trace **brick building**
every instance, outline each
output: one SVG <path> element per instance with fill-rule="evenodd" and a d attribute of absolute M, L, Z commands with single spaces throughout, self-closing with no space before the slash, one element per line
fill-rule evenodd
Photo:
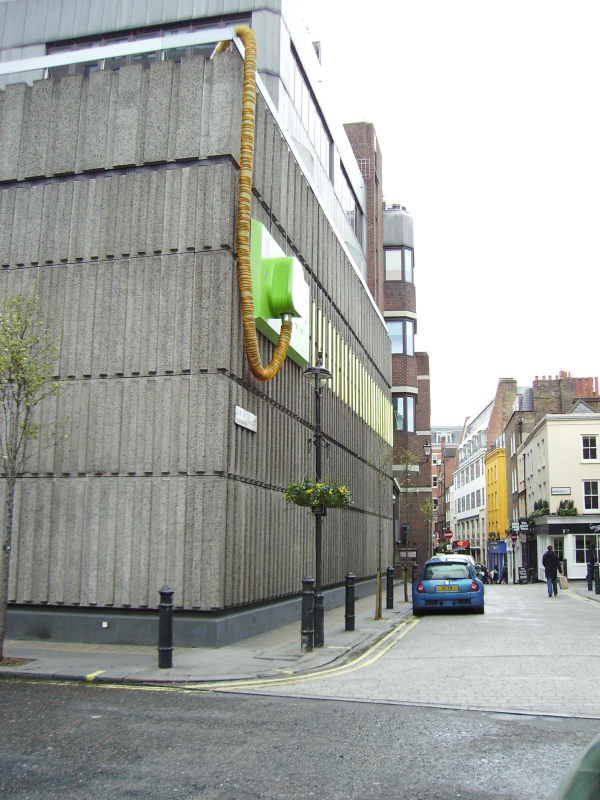
<path fill-rule="evenodd" d="M 410 540 L 408 550 L 410 560 L 422 564 L 432 550 L 430 525 L 420 509 L 432 498 L 431 459 L 426 460 L 424 445 L 431 442 L 429 360 L 428 353 L 415 351 L 415 336 L 417 332 L 413 223 L 412 218 L 404 207 L 397 205 L 386 207 L 383 201 L 382 182 L 382 155 L 372 123 L 360 122 L 344 125 L 365 183 L 366 197 L 366 241 L 367 281 L 372 294 L 384 315 L 392 345 L 392 399 L 394 407 L 394 430 L 393 473 L 396 480 L 394 511 L 395 534 L 402 560 L 406 557 L 407 549 L 402 540 L 403 526 L 408 525 Z M 406 452 L 411 454 L 410 486 L 406 486 L 404 462 Z"/>

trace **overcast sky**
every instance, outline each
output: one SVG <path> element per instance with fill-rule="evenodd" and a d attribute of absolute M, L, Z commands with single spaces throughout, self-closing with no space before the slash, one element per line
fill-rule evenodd
<path fill-rule="evenodd" d="M 600 228 L 600 2 L 596 0 L 526 0 L 495 2 L 483 0 L 302 0 L 311 39 L 321 41 L 325 87 L 334 95 L 342 122 L 365 120 L 374 124 L 383 153 L 383 189 L 386 202 L 405 205 L 414 218 L 418 329 L 416 347 L 430 354 L 432 425 L 460 424 L 493 395 L 500 377 L 515 377 L 520 385 L 530 385 L 534 377 L 568 371 L 575 377 L 599 375 L 600 307 L 598 240 Z"/>

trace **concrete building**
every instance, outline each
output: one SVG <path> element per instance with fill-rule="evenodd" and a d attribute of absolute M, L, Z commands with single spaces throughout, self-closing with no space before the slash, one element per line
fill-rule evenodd
<path fill-rule="evenodd" d="M 314 394 L 302 371 L 321 351 L 334 379 L 323 394 L 324 473 L 350 487 L 355 505 L 348 511 L 330 511 L 325 522 L 323 576 L 326 587 L 339 587 L 350 570 L 362 581 L 376 572 L 381 527 L 387 564 L 393 551 L 391 474 L 388 506 L 377 501 L 382 469 L 369 456 L 393 445 L 391 393 L 411 400 L 404 409 L 407 431 L 424 440 L 429 430 L 425 403 L 413 405 L 428 370 L 423 358 L 407 379 L 392 378 L 390 342 L 384 318 L 367 285 L 365 184 L 345 134 L 318 96 L 318 59 L 292 4 L 281 0 L 241 0 L 235 4 L 199 2 L 173 4 L 82 0 L 14 0 L 0 6 L 0 157 L 0 296 L 36 287 L 61 350 L 56 378 L 66 385 L 59 401 L 42 407 L 42 430 L 66 419 L 68 436 L 30 461 L 18 488 L 10 577 L 8 635 L 108 642 L 155 643 L 158 590 L 167 582 L 175 591 L 177 643 L 195 646 L 221 644 L 297 618 L 301 578 L 315 570 L 314 518 L 306 509 L 293 507 L 285 514 L 283 488 L 313 471 Z M 233 23 L 246 22 L 256 31 L 259 51 L 252 212 L 265 243 L 299 263 L 308 294 L 307 310 L 293 328 L 303 343 L 272 382 L 259 383 L 251 375 L 244 352 L 237 281 L 236 230 L 244 49 L 236 44 L 210 62 L 207 57 L 219 40 L 234 38 Z M 410 328 L 415 319 L 413 283 L 401 281 L 413 301 L 399 305 Z M 273 350 L 266 335 L 258 334 L 265 362 Z M 399 247 L 412 254 L 412 239 Z"/>

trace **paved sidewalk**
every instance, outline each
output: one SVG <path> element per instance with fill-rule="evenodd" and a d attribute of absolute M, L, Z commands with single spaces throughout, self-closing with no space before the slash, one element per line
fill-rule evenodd
<path fill-rule="evenodd" d="M 223 648 L 175 648 L 173 652 L 173 668 L 159 670 L 157 647 L 5 640 L 4 656 L 8 658 L 30 660 L 24 664 L 0 668 L 0 679 L 9 677 L 100 681 L 109 682 L 162 684 L 215 681 L 264 677 L 315 670 L 334 661 L 342 662 L 373 644 L 395 626 L 412 614 L 412 604 L 403 602 L 403 587 L 399 582 L 395 588 L 394 610 L 383 609 L 383 620 L 375 621 L 375 595 L 355 601 L 355 632 L 345 631 L 344 605 L 325 612 L 324 646 L 306 654 L 301 652 L 300 621 Z"/>

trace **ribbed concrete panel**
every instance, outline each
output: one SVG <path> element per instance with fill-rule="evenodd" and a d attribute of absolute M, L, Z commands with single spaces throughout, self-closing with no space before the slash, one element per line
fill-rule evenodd
<path fill-rule="evenodd" d="M 99 170 L 105 167 L 107 159 L 108 124 L 109 120 L 112 72 L 98 71 L 91 74 L 89 78 L 84 81 L 84 102 L 82 110 L 81 130 L 77 162 L 77 171 Z"/>
<path fill-rule="evenodd" d="M 168 150 L 170 113 L 172 94 L 173 71 L 175 66 L 171 60 L 150 65 L 150 75 L 143 155 L 143 160 L 147 163 L 163 162 L 167 160 Z"/>
<path fill-rule="evenodd" d="M 128 256 L 133 252 L 132 243 L 133 189 L 134 191 L 134 175 L 119 175 L 118 190 L 118 202 L 116 218 L 117 229 L 116 244 L 116 256 Z"/>
<path fill-rule="evenodd" d="M 142 64 L 137 64 L 119 73 L 117 95 L 117 106 L 114 124 L 114 146 L 112 158 L 112 166 L 117 167 L 122 166 L 133 165 L 139 162 L 140 126 L 144 117 L 144 108 L 140 101 L 142 86 Z"/>
<path fill-rule="evenodd" d="M 183 580 L 183 587 L 182 600 L 175 599 L 176 606 L 181 602 L 184 608 L 199 608 L 201 591 L 203 546 L 202 538 L 196 534 L 200 529 L 203 516 L 204 496 L 204 482 L 201 478 L 190 477 L 185 480 L 186 495 L 185 500 L 185 513 Z"/>
<path fill-rule="evenodd" d="M 110 296 L 110 331 L 108 341 L 108 365 L 107 374 L 113 376 L 123 376 L 125 371 L 125 349 L 128 275 L 130 267 L 129 259 L 115 261 L 112 273 L 112 278 Z"/>
<path fill-rule="evenodd" d="M 70 242 L 71 220 L 73 189 L 74 186 L 72 181 L 61 181 L 58 185 L 58 202 L 56 216 L 56 223 L 54 241 L 54 254 L 53 261 L 56 263 L 67 263 L 68 261 Z"/>
<path fill-rule="evenodd" d="M 194 253 L 185 253 L 177 257 L 177 277 L 175 297 L 176 308 L 175 313 L 176 321 L 174 363 L 174 372 L 179 373 L 192 373 L 192 341 L 194 321 L 194 310 L 196 274 Z"/>
<path fill-rule="evenodd" d="M 56 184 L 46 184 L 44 187 L 44 194 L 41 225 L 39 261 L 40 264 L 52 264 L 54 261 L 54 250 L 56 227 L 56 217 L 58 205 L 58 196 L 59 186 Z"/>
<path fill-rule="evenodd" d="M 29 197 L 25 238 L 24 265 L 37 265 L 39 262 L 41 226 L 44 191 L 44 187 L 38 184 L 31 187 L 28 193 Z"/>
<path fill-rule="evenodd" d="M 119 531 L 116 539 L 115 556 L 114 599 L 116 607 L 128 607 L 132 605 L 133 541 L 135 489 L 135 482 L 131 480 L 119 481 L 117 504 L 117 519 L 119 523 Z"/>
<path fill-rule="evenodd" d="M 0 190 L 0 266 L 3 267 L 9 266 L 11 262 L 11 250 L 12 234 L 16 196 L 16 189 L 12 188 Z M 0 155 L 3 149 L 0 146 Z"/>
<path fill-rule="evenodd" d="M 48 160 L 48 173 L 53 174 L 75 173 L 83 78 L 82 74 L 63 78 L 55 87 L 54 93 L 52 126 L 50 136 L 50 148 Z"/>
<path fill-rule="evenodd" d="M 237 134 L 241 129 L 243 63 L 230 48 L 230 52 L 226 53 L 224 58 L 220 58 L 207 62 L 207 72 L 212 65 L 212 83 L 208 113 L 210 120 L 208 136 L 208 148 L 202 155 L 216 156 L 221 155 L 232 155 L 238 164 L 240 159 L 240 138 Z"/>
<path fill-rule="evenodd" d="M 259 92 L 256 98 L 255 126 L 254 135 L 253 178 L 255 192 L 262 200 L 265 194 L 264 173 L 264 164 L 266 148 L 265 143 L 265 130 L 267 115 L 265 102 Z"/>
<path fill-rule="evenodd" d="M 207 62 L 203 59 L 185 59 L 180 63 L 179 88 L 177 102 L 177 131 L 174 157 L 177 161 L 199 158 L 213 153 L 200 153 L 200 121 L 202 117 L 202 106 L 203 88 L 205 80 L 205 70 L 210 77 L 215 62 Z"/>
<path fill-rule="evenodd" d="M 124 375 L 138 375 L 141 371 L 142 337 L 142 324 L 144 277 L 144 259 L 134 258 L 129 261 L 127 290 L 127 294 L 124 343 Z"/>
<path fill-rule="evenodd" d="M 42 176 L 46 174 L 50 133 L 52 98 L 54 83 L 50 81 L 35 81 L 28 93 L 25 108 L 23 130 L 23 138 L 21 147 L 19 179 Z"/>
<path fill-rule="evenodd" d="M 29 193 L 24 188 L 18 188 L 16 192 L 13 227 L 11 241 L 11 250 L 10 263 L 14 266 L 20 267 L 24 265 L 25 259 L 25 239 L 27 222 Z"/>
<path fill-rule="evenodd" d="M 71 216 L 70 245 L 68 258 L 69 262 L 83 261 L 85 253 L 86 241 L 86 221 L 89 186 L 89 181 L 73 181 L 73 206 Z"/>

